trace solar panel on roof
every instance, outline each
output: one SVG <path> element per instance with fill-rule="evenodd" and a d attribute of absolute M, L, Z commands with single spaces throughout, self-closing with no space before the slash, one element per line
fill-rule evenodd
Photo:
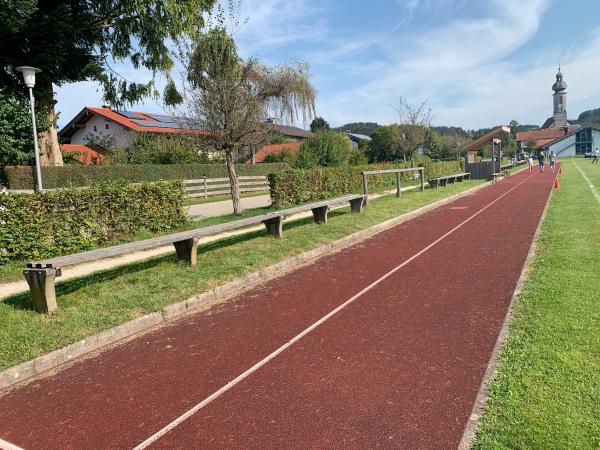
<path fill-rule="evenodd" d="M 162 114 L 151 114 L 149 113 L 145 115 L 148 116 L 160 122 L 174 122 L 175 118 L 174 117 Z"/>
<path fill-rule="evenodd" d="M 158 122 L 146 120 L 133 120 L 131 121 L 140 126 L 145 127 L 169 128 L 177 128 L 177 129 L 181 128 L 177 123 L 173 122 Z"/>
<path fill-rule="evenodd" d="M 138 114 L 128 111 L 115 111 L 119 114 L 127 118 L 132 119 L 144 119 L 143 116 L 141 116 Z"/>

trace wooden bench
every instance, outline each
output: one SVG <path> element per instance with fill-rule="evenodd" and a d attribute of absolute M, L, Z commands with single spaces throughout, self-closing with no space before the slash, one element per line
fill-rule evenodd
<path fill-rule="evenodd" d="M 492 182 L 496 182 L 499 178 L 503 176 L 503 174 L 499 172 L 496 172 L 491 174 L 492 178 Z"/>
<path fill-rule="evenodd" d="M 436 188 L 439 186 L 445 186 L 450 183 L 462 182 L 465 179 L 470 179 L 470 173 L 466 172 L 465 173 L 461 173 L 444 176 L 434 178 L 427 180 L 431 188 Z"/>
<path fill-rule="evenodd" d="M 61 267 L 84 263 L 172 244 L 174 245 L 178 259 L 194 266 L 197 261 L 197 246 L 200 238 L 242 228 L 260 223 L 264 224 L 268 233 L 278 238 L 282 238 L 282 224 L 285 217 L 295 213 L 312 210 L 315 223 L 326 223 L 328 212 L 332 205 L 349 202 L 352 212 L 361 213 L 365 202 L 365 196 L 352 194 L 281 210 L 211 226 L 167 235 L 135 242 L 53 258 L 28 263 L 26 268 L 23 272 L 29 286 L 35 310 L 39 312 L 53 313 L 57 308 L 55 289 L 55 278 L 61 276 Z"/>

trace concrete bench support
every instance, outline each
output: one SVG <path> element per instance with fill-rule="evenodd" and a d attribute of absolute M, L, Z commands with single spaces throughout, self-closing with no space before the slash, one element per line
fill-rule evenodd
<path fill-rule="evenodd" d="M 277 238 L 282 238 L 282 230 L 283 216 L 278 216 L 271 218 L 264 221 L 263 222 L 267 230 L 268 234 L 275 236 Z"/>
<path fill-rule="evenodd" d="M 315 223 L 320 224 L 327 224 L 328 214 L 328 213 L 330 209 L 329 205 L 325 205 L 317 208 L 313 208 L 312 211 L 315 222 Z"/>
<path fill-rule="evenodd" d="M 354 213 L 362 213 L 365 200 L 365 198 L 363 197 L 358 197 L 360 198 L 353 199 L 349 201 L 350 203 L 351 211 Z"/>
<path fill-rule="evenodd" d="M 55 277 L 60 275 L 60 269 L 52 268 L 26 268 L 23 272 L 30 289 L 32 296 L 34 308 L 37 312 L 51 314 L 55 312 L 57 308 L 55 289 Z"/>
<path fill-rule="evenodd" d="M 197 264 L 197 254 L 198 240 L 194 238 L 190 238 L 182 241 L 174 242 L 173 244 L 175 248 L 178 260 L 183 261 L 193 266 Z"/>

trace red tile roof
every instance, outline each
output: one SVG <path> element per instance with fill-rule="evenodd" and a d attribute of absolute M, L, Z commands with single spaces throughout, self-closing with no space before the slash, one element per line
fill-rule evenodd
<path fill-rule="evenodd" d="M 565 129 L 544 129 L 540 130 L 528 131 L 522 132 L 518 132 L 516 136 L 516 140 L 520 142 L 534 140 L 532 141 L 552 139 L 553 140 L 557 139 L 565 135 Z"/>
<path fill-rule="evenodd" d="M 135 120 L 142 120 L 159 124 L 161 122 L 142 112 L 130 111 L 142 117 L 139 119 L 130 119 L 109 108 L 95 107 L 85 107 L 85 108 L 122 125 L 132 130 L 145 132 L 168 133 L 183 133 L 208 134 L 208 131 L 195 130 L 176 128 L 155 127 L 147 126 L 141 126 L 132 121 Z"/>
<path fill-rule="evenodd" d="M 161 123 L 146 113 L 134 111 L 129 111 L 141 117 L 138 119 L 130 119 L 109 108 L 99 107 L 94 107 L 86 106 L 68 124 L 59 131 L 59 137 L 70 137 L 80 128 L 80 124 L 84 124 L 91 118 L 94 113 L 121 125 L 128 129 L 139 132 L 164 133 L 173 133 L 196 134 L 205 135 L 209 132 L 202 130 L 194 130 L 182 128 L 173 128 L 146 126 L 141 126 L 132 121 L 135 120 L 143 120 L 149 122 L 156 122 L 157 124 Z"/>
<path fill-rule="evenodd" d="M 302 144 L 301 142 L 288 142 L 290 143 L 277 144 L 273 144 L 267 145 L 261 148 L 255 155 L 255 162 L 259 163 L 264 161 L 267 155 L 278 155 L 284 151 L 297 152 Z"/>
<path fill-rule="evenodd" d="M 105 159 L 105 155 L 94 149 L 85 145 L 77 144 L 61 144 L 60 147 L 63 152 L 76 152 L 80 154 L 75 158 L 82 163 L 88 165 L 94 164 L 98 164 L 102 163 Z"/>

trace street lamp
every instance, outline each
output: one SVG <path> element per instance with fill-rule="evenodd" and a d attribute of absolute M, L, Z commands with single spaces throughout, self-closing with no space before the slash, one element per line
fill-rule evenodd
<path fill-rule="evenodd" d="M 42 71 L 40 70 L 42 69 L 26 66 L 15 67 L 16 71 L 22 72 L 25 84 L 29 88 L 30 105 L 32 120 L 35 159 L 36 167 L 37 190 L 41 192 L 43 190 L 42 181 L 39 150 L 38 146 L 37 131 L 34 107 L 34 99 L 32 90 L 35 84 L 35 74 Z"/>

